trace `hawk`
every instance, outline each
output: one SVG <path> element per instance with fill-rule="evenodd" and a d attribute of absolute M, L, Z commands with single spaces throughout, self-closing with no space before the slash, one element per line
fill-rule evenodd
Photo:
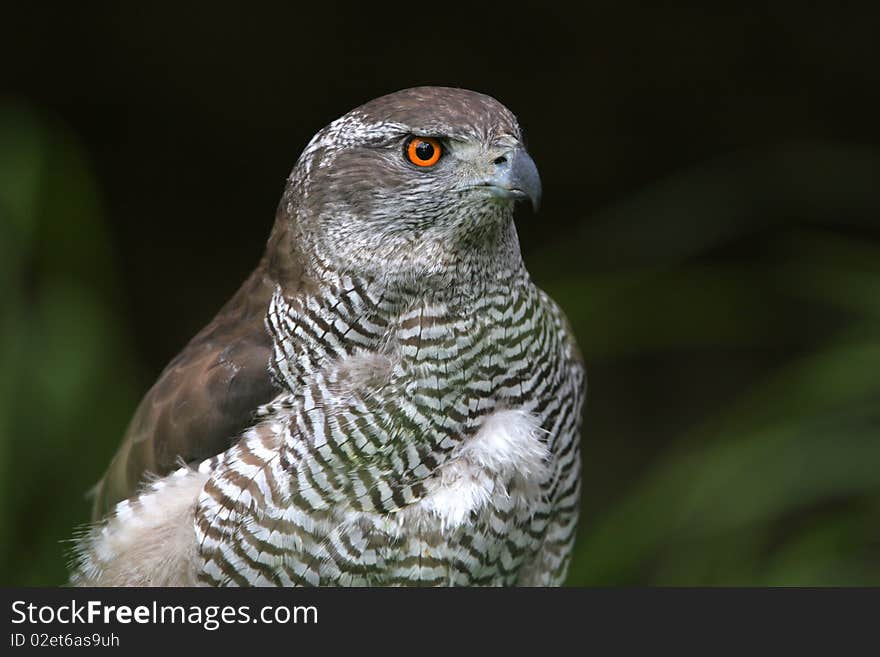
<path fill-rule="evenodd" d="M 122 444 L 96 490 L 93 525 L 79 537 L 72 582 L 81 585 L 342 585 L 560 585 L 565 576 L 577 525 L 580 477 L 579 430 L 586 381 L 581 357 L 566 318 L 551 298 L 533 284 L 522 259 L 513 217 L 516 201 L 540 202 L 541 182 L 514 115 L 491 96 L 456 88 L 420 87 L 389 94 L 354 109 L 320 131 L 306 147 L 288 180 L 264 255 L 255 271 L 219 313 L 166 368 L 138 407 Z"/>

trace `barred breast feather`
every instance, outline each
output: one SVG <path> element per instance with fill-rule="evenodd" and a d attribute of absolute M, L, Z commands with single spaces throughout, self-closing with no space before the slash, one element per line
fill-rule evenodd
<path fill-rule="evenodd" d="M 476 296 L 437 292 L 428 297 L 404 292 L 373 294 L 369 285 L 345 276 L 325 283 L 325 294 L 288 299 L 277 289 L 265 321 L 273 338 L 275 375 L 288 391 L 260 409 L 259 420 L 232 448 L 192 470 L 185 467 L 132 502 L 123 502 L 114 515 L 129 520 L 148 507 L 162 508 L 161 491 L 188 481 L 199 483 L 188 507 L 195 511 L 189 547 L 179 553 L 197 582 L 215 585 L 477 585 L 558 584 L 564 576 L 576 524 L 579 493 L 578 435 L 584 376 L 577 349 L 554 302 L 534 286 L 523 269 L 509 272 Z M 79 573 L 101 573 L 100 555 Z M 105 560 L 112 561 L 116 547 L 103 542 Z"/>
<path fill-rule="evenodd" d="M 215 468 L 198 502 L 196 530 L 204 563 L 203 579 L 213 584 L 514 584 L 521 575 L 550 583 L 561 578 L 577 505 L 578 456 L 577 443 L 581 383 L 580 367 L 553 303 L 520 272 L 474 299 L 445 295 L 406 304 L 407 295 L 374 298 L 353 280 L 337 280 L 326 297 L 290 305 L 277 294 L 269 318 L 275 339 L 279 373 L 296 393 L 280 397 L 263 410 L 263 419 Z M 532 559 L 543 562 L 534 569 L 524 568 Z M 289 371 L 289 363 L 300 363 L 300 371 Z"/>

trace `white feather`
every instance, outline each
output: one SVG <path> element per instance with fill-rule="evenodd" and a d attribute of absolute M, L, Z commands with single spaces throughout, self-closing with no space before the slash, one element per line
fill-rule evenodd
<path fill-rule="evenodd" d="M 208 478 L 206 473 L 183 468 L 152 483 L 133 501 L 121 501 L 106 522 L 94 526 L 80 541 L 77 548 L 79 554 L 78 567 L 73 577 L 74 584 L 85 586 L 197 586 L 196 540 L 193 522 L 193 510 L 199 494 Z"/>
<path fill-rule="evenodd" d="M 540 483 L 548 474 L 549 449 L 540 438 L 542 431 L 535 416 L 521 410 L 502 410 L 494 413 L 487 418 L 476 435 L 458 448 L 453 456 L 428 483 L 428 494 L 418 503 L 402 511 L 400 521 L 407 522 L 425 515 L 438 519 L 443 530 L 455 529 L 467 521 L 472 514 L 501 499 L 508 501 L 512 495 L 518 498 L 515 502 L 523 502 L 540 492 Z"/>

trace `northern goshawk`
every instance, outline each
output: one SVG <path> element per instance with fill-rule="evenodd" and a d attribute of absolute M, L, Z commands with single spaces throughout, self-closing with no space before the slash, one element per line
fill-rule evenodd
<path fill-rule="evenodd" d="M 317 134 L 300 157 L 288 181 L 263 258 L 253 274 L 206 328 L 170 363 L 139 405 L 123 442 L 95 493 L 94 524 L 80 537 L 72 582 L 84 585 L 554 585 L 564 580 L 577 525 L 580 475 L 579 427 L 586 382 L 579 352 L 562 311 L 531 280 L 522 260 L 513 218 L 514 202 L 524 199 L 538 205 L 542 186 L 514 115 L 490 96 L 454 88 L 420 87 L 382 96 L 342 116 Z"/>

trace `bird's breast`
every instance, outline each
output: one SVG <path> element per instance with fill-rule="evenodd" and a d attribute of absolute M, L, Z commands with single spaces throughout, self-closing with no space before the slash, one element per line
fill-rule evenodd
<path fill-rule="evenodd" d="M 547 480 L 550 455 L 545 441 L 541 439 L 542 430 L 538 418 L 528 412 L 510 409 L 496 411 L 485 419 L 477 433 L 472 437 L 463 441 L 450 458 L 426 483 L 426 493 L 418 502 L 402 510 L 399 520 L 405 523 L 432 527 L 443 532 L 458 529 L 484 512 L 515 507 L 530 508 L 540 495 L 542 484 Z"/>

